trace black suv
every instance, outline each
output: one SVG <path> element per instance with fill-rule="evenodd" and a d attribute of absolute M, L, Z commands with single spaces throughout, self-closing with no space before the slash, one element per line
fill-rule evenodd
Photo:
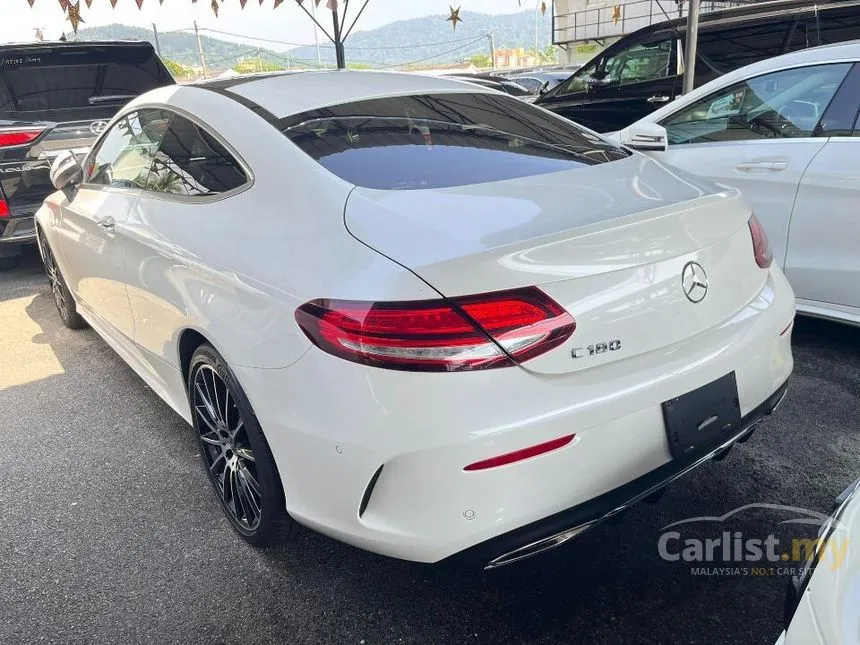
<path fill-rule="evenodd" d="M 86 151 L 116 112 L 126 103 L 140 94 L 154 88 L 176 83 L 149 42 L 77 42 L 73 43 L 40 43 L 0 46 L 0 269 L 13 268 L 19 260 L 22 244 L 32 243 L 35 238 L 33 215 L 47 195 L 55 191 L 49 179 L 50 165 L 58 152 L 70 149 Z"/>
<path fill-rule="evenodd" d="M 599 132 L 618 131 L 681 95 L 684 66 L 683 56 L 686 34 L 686 17 L 645 27 L 624 37 L 599 54 L 557 87 L 538 98 L 535 103 Z M 778 55 L 805 48 L 860 38 L 860 0 L 826 0 L 781 0 L 755 4 L 702 14 L 700 20 L 695 82 L 698 86 L 737 68 Z"/>

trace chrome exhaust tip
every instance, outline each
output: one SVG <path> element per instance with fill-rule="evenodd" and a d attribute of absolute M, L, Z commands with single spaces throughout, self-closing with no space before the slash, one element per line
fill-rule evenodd
<path fill-rule="evenodd" d="M 483 569 L 488 570 L 511 564 L 536 555 L 557 547 L 565 543 L 583 532 L 595 524 L 595 522 L 591 522 L 536 541 L 501 555 L 489 562 Z"/>

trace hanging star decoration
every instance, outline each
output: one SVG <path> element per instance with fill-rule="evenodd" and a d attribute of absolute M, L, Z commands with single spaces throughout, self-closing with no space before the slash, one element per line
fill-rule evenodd
<path fill-rule="evenodd" d="M 545 1 L 545 0 L 541 1 L 540 9 L 543 17 L 546 13 L 547 9 L 547 5 Z"/>
<path fill-rule="evenodd" d="M 71 23 L 74 33 L 77 34 L 79 24 L 85 21 L 80 16 L 80 0 L 79 0 L 73 5 L 69 3 L 67 10 L 67 18 Z"/>
<path fill-rule="evenodd" d="M 622 8 L 619 4 L 612 7 L 612 19 L 613 23 L 617 25 L 622 18 Z"/>
<path fill-rule="evenodd" d="M 211 0 L 211 8 L 217 19 L 218 16 L 219 8 L 218 1 L 219 0 Z"/>
<path fill-rule="evenodd" d="M 69 9 L 70 5 L 70 4 L 69 0 L 58 0 L 60 6 L 63 11 L 65 12 Z"/>
<path fill-rule="evenodd" d="M 452 26 L 455 31 L 458 23 L 463 21 L 459 14 L 460 10 L 459 6 L 455 9 L 454 7 L 449 5 L 450 10 L 450 14 L 446 21 L 452 22 Z"/>

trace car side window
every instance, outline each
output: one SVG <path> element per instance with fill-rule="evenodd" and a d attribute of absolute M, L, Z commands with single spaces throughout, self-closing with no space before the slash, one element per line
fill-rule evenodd
<path fill-rule="evenodd" d="M 153 158 L 167 127 L 168 115 L 161 110 L 145 109 L 127 115 L 114 124 L 101 140 L 97 147 L 89 157 L 85 174 L 85 183 L 120 188 L 139 189 L 145 186 Z"/>
<path fill-rule="evenodd" d="M 154 157 L 146 186 L 147 190 L 168 194 L 194 197 L 214 195 L 230 191 L 247 183 L 248 179 L 239 162 L 212 136 L 191 120 L 176 114 L 172 114 L 168 128 Z"/>
<path fill-rule="evenodd" d="M 667 129 L 670 145 L 718 141 L 728 141 L 782 138 L 810 137 L 852 65 L 847 63 L 820 65 L 779 71 L 757 77 L 722 89 L 684 108 L 660 123 Z"/>
<path fill-rule="evenodd" d="M 667 77 L 674 74 L 673 39 L 668 39 L 650 43 L 639 43 L 610 55 L 602 57 L 581 69 L 559 89 L 558 95 L 583 92 L 591 88 L 596 88 L 629 84 Z"/>

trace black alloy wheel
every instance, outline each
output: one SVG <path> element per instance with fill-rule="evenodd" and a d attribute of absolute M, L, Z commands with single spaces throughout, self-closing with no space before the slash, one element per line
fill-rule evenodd
<path fill-rule="evenodd" d="M 85 327 L 86 323 L 77 311 L 77 307 L 73 297 L 67 286 L 43 232 L 39 230 L 39 247 L 46 274 L 49 280 L 54 301 L 62 322 L 68 329 L 79 329 Z"/>
<path fill-rule="evenodd" d="M 245 540 L 256 546 L 266 546 L 291 536 L 296 526 L 287 513 L 280 478 L 272 455 L 261 429 L 244 393 L 223 358 L 207 343 L 196 350 L 191 360 L 188 386 L 194 424 L 200 446 L 202 461 L 223 510 L 232 526 Z"/>

